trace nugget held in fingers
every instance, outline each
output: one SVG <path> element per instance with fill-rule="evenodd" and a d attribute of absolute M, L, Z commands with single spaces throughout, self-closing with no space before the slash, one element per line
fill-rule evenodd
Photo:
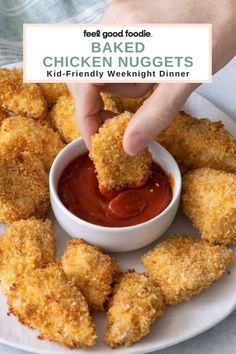
<path fill-rule="evenodd" d="M 19 321 L 31 328 L 37 329 L 40 333 L 39 338 L 43 340 L 47 338 L 60 344 L 70 348 L 82 348 L 91 346 L 95 344 L 96 336 L 95 327 L 90 316 L 87 303 L 78 288 L 68 281 L 65 274 L 58 264 L 52 263 L 43 269 L 37 269 L 30 274 L 20 278 L 12 287 L 9 293 L 8 298 L 9 311 L 17 317 Z"/>
<path fill-rule="evenodd" d="M 67 143 L 69 143 L 80 136 L 79 129 L 77 125 L 76 120 L 75 105 L 72 96 L 68 94 L 69 95 L 64 95 L 59 98 L 57 102 L 54 106 L 50 114 L 52 125 L 55 129 L 57 129 L 63 139 Z"/>
<path fill-rule="evenodd" d="M 108 323 L 105 335 L 105 340 L 110 347 L 114 348 L 120 345 L 130 346 L 145 336 L 150 332 L 150 327 L 157 317 L 161 316 L 165 309 L 165 304 L 163 295 L 159 287 L 154 284 L 148 275 L 130 270 L 127 272 L 122 274 L 115 284 L 112 297 L 110 301 L 108 313 Z"/>
<path fill-rule="evenodd" d="M 208 167 L 227 171 L 228 172 L 236 172 L 236 141 L 224 127 L 223 122 L 212 122 L 208 119 L 196 119 L 181 111 L 176 118 L 165 131 L 160 134 L 157 138 L 157 141 L 165 147 L 176 159 L 180 165 L 183 172 L 192 168 L 204 167 Z"/>
<path fill-rule="evenodd" d="M 103 253 L 98 247 L 90 245 L 81 239 L 73 239 L 67 243 L 66 249 L 61 259 L 62 267 L 68 278 L 72 280 L 79 288 L 85 297 L 88 303 L 93 310 L 103 310 L 106 301 L 111 291 L 111 285 L 115 278 L 119 272 L 119 268 L 114 258 L 111 257 Z"/>
<path fill-rule="evenodd" d="M 0 107 L 8 112 L 12 112 L 18 115 L 22 115 L 36 119 L 40 119 L 43 118 L 47 111 L 47 103 L 40 89 L 37 84 L 29 84 L 23 83 L 23 74 L 22 69 L 12 68 L 14 69 L 0 68 Z"/>
<path fill-rule="evenodd" d="M 50 107 L 53 106 L 62 95 L 66 95 L 69 94 L 69 90 L 66 84 L 64 83 L 40 83 L 38 85 L 47 101 L 47 102 Z"/>
<path fill-rule="evenodd" d="M 94 163 L 97 175 L 100 190 L 110 191 L 117 190 L 121 190 L 128 187 L 138 187 L 144 184 L 150 173 L 150 170 L 152 159 L 151 155 L 147 148 L 135 156 L 131 156 L 126 153 L 123 148 L 123 136 L 126 128 L 132 116 L 128 111 L 111 119 L 106 120 L 104 124 L 100 128 L 98 132 L 91 137 L 91 144 L 90 157 Z"/>
<path fill-rule="evenodd" d="M 182 203 L 184 212 L 192 220 L 193 224 L 200 232 L 203 238 L 212 243 L 216 243 L 228 245 L 236 241 L 236 175 L 222 171 L 206 168 L 193 170 L 184 175 L 183 180 L 183 184 Z"/>
<path fill-rule="evenodd" d="M 175 235 L 170 238 L 157 244 L 155 248 L 147 253 L 142 257 L 142 261 L 149 275 L 160 287 L 164 295 L 167 304 L 175 304 L 184 300 L 188 300 L 194 295 L 199 293 L 204 289 L 209 287 L 213 282 L 221 277 L 225 271 L 229 263 L 233 261 L 233 251 L 222 245 L 212 245 L 204 240 L 195 239 L 189 236 Z"/>
<path fill-rule="evenodd" d="M 18 117 L 10 117 L 4 120 L 0 128 L 0 147 L 2 154 L 14 158 L 18 153 L 27 151 L 30 152 L 39 158 L 43 163 L 45 168 L 48 169 L 57 155 L 64 146 L 64 144 L 61 139 L 58 133 L 53 131 L 53 130 L 45 125 L 43 126 L 37 121 L 33 120 L 29 118 L 17 116 Z"/>
<path fill-rule="evenodd" d="M 23 153 L 19 153 L 14 159 L 9 159 L 0 154 L 0 222 L 9 224 L 20 219 L 27 219 L 33 216 L 38 218 L 45 217 L 49 209 L 50 205 L 48 178 L 43 167 L 42 163 L 39 159 L 27 152 Z"/>
<path fill-rule="evenodd" d="M 55 235 L 51 225 L 51 221 L 47 219 L 45 221 L 38 219 L 32 218 L 30 219 L 17 221 L 11 224 L 5 231 L 3 235 L 0 239 L 0 289 L 6 294 L 8 293 L 10 288 L 20 276 L 30 274 L 34 269 L 45 266 L 48 263 L 54 261 L 55 245 Z"/>

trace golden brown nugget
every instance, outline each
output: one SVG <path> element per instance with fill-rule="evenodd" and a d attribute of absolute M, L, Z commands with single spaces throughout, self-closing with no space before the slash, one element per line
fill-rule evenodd
<path fill-rule="evenodd" d="M 8 294 L 10 288 L 21 275 L 31 274 L 32 270 L 44 266 L 48 263 L 54 261 L 55 245 L 55 235 L 50 220 L 46 219 L 45 221 L 38 219 L 32 218 L 30 219 L 17 221 L 11 224 L 5 231 L 3 235 L 0 239 L 0 289 L 6 294 Z"/>
<path fill-rule="evenodd" d="M 42 92 L 46 99 L 48 104 L 50 107 L 54 105 L 61 96 L 69 94 L 69 90 L 66 84 L 62 83 L 40 83 L 39 86 L 42 91 Z"/>
<path fill-rule="evenodd" d="M 0 127 L 2 123 L 9 115 L 8 113 L 0 109 Z"/>
<path fill-rule="evenodd" d="M 22 115 L 36 119 L 40 119 L 43 118 L 47 111 L 47 103 L 40 89 L 37 84 L 27 84 L 23 83 L 22 73 L 22 69 L 12 68 L 14 69 L 0 68 L 0 107 L 8 112 L 12 112 L 18 115 Z"/>
<path fill-rule="evenodd" d="M 27 151 L 33 154 L 39 158 L 42 162 L 45 168 L 49 169 L 53 161 L 62 148 L 65 146 L 60 137 L 58 133 L 53 131 L 53 130 L 45 125 L 43 126 L 39 122 L 29 118 L 17 116 L 5 119 L 0 128 L 0 147 L 2 154 L 14 158 L 18 153 Z"/>
<path fill-rule="evenodd" d="M 41 161 L 37 158 L 29 153 L 25 152 L 26 153 L 21 153 L 14 159 L 8 159 L 0 154 L 0 221 L 8 224 L 21 219 L 27 219 L 33 216 L 38 218 L 45 217 L 49 209 L 50 205 L 48 178 L 46 174 Z"/>
<path fill-rule="evenodd" d="M 165 307 L 164 297 L 159 287 L 154 284 L 148 275 L 130 270 L 129 272 L 123 273 L 116 283 L 114 289 L 114 294 L 110 301 L 107 317 L 108 317 L 108 323 L 105 335 L 105 340 L 110 347 L 114 348 L 120 345 L 131 346 L 133 343 L 138 341 L 149 333 L 151 324 L 160 316 L 164 313 Z"/>
<path fill-rule="evenodd" d="M 79 288 L 85 297 L 88 303 L 93 310 L 104 310 L 104 305 L 111 291 L 111 285 L 115 278 L 119 272 L 119 268 L 114 258 L 111 257 L 105 254 L 96 246 L 90 245 L 81 239 L 73 239 L 68 242 L 66 249 L 61 259 L 63 269 L 66 274 Z"/>
<path fill-rule="evenodd" d="M 90 159 L 94 162 L 100 189 L 103 190 L 119 190 L 128 187 L 137 187 L 143 184 L 149 175 L 152 159 L 151 155 L 147 148 L 135 156 L 128 155 L 124 150 L 122 141 L 125 130 L 132 116 L 132 115 L 129 111 L 111 119 L 106 120 L 104 124 L 99 129 L 98 133 L 94 134 L 91 139 Z"/>
<path fill-rule="evenodd" d="M 203 238 L 212 243 L 216 243 L 228 245 L 236 241 L 236 175 L 222 171 L 206 168 L 189 171 L 183 178 L 182 206 L 185 213 L 192 220 L 193 224 L 200 232 Z"/>
<path fill-rule="evenodd" d="M 157 141 L 163 145 L 176 159 L 184 171 L 194 168 L 203 167 L 208 167 L 227 171 L 228 172 L 236 172 L 236 143 L 234 139 L 224 127 L 223 122 L 212 122 L 208 119 L 196 119 L 183 112 L 180 112 L 176 119 L 172 122 L 168 128 L 158 136 Z"/>
<path fill-rule="evenodd" d="M 75 106 L 74 101 L 71 95 L 62 95 L 58 100 L 56 104 L 53 108 L 50 114 L 53 127 L 56 128 L 66 143 L 69 143 L 80 136 L 79 130 L 77 126 L 76 119 Z"/>
<path fill-rule="evenodd" d="M 189 236 L 175 235 L 170 238 L 157 244 L 155 248 L 147 253 L 142 257 L 142 261 L 151 278 L 159 285 L 164 295 L 167 304 L 175 304 L 184 300 L 188 300 L 194 295 L 198 294 L 204 289 L 209 287 L 213 282 L 221 277 L 225 271 L 229 263 L 233 261 L 233 251 L 222 245 L 212 245 L 205 240 L 195 239 Z"/>
<path fill-rule="evenodd" d="M 101 95 L 102 98 L 104 103 L 104 109 L 107 110 L 117 113 L 121 113 L 127 111 L 132 112 L 130 113 L 135 113 L 151 95 L 152 94 L 154 89 L 153 88 L 147 92 L 144 96 L 137 98 L 130 98 L 113 95 L 106 92 L 102 92 Z"/>
<path fill-rule="evenodd" d="M 42 339 L 47 338 L 60 344 L 70 348 L 82 348 L 94 345 L 96 338 L 96 330 L 89 313 L 88 306 L 81 292 L 71 283 L 67 279 L 63 271 L 57 263 L 51 263 L 46 268 L 33 270 L 31 274 L 20 278 L 12 287 L 9 293 L 8 298 L 9 311 L 16 316 L 22 323 L 31 328 L 37 329 L 40 333 L 39 338 Z"/>

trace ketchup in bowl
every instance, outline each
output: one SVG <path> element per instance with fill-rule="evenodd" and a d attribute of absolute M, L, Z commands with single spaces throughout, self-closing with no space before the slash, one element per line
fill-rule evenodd
<path fill-rule="evenodd" d="M 72 161 L 64 170 L 60 178 L 58 185 L 58 195 L 65 207 L 78 217 L 88 222 L 98 225 L 108 227 L 122 227 L 136 225 L 148 221 L 161 213 L 170 203 L 172 199 L 172 191 L 171 180 L 164 171 L 157 163 L 153 162 L 151 168 L 151 173 L 144 186 L 115 193 L 104 195 L 100 193 L 94 165 L 86 152 Z"/>

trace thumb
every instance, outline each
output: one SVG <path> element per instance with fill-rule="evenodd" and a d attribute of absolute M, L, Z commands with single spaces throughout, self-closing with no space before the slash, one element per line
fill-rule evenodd
<path fill-rule="evenodd" d="M 176 116 L 188 97 L 198 85 L 196 84 L 186 84 L 181 83 L 177 84 L 160 84 L 151 96 L 144 103 L 133 116 L 129 124 L 128 125 L 123 138 L 123 142 L 124 150 L 130 155 L 135 155 L 146 147 L 149 141 L 154 138 L 164 129 L 165 129 Z"/>

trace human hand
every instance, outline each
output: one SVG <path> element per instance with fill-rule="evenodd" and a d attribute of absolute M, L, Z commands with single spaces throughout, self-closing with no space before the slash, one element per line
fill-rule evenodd
<path fill-rule="evenodd" d="M 236 33 L 236 4 L 235 0 L 212 0 L 208 1 L 202 0 L 194 1 L 196 0 L 167 0 L 163 1 L 157 0 L 138 0 L 134 1 L 128 0 L 115 0 L 109 6 L 103 16 L 101 22 L 105 24 L 156 23 L 212 23 L 213 27 L 212 50 L 213 63 L 212 64 L 214 74 L 228 63 L 236 53 L 236 43 L 235 39 Z M 134 115 L 128 126 L 124 135 L 123 144 L 125 150 L 129 155 L 134 155 L 140 151 L 147 145 L 149 140 L 155 137 L 164 129 L 168 126 L 171 121 L 176 115 L 188 97 L 198 85 L 189 83 L 182 83 L 174 84 L 161 83 L 154 91 L 150 97 Z M 152 85 L 148 84 L 71 84 L 70 88 L 75 100 L 77 111 L 78 123 L 82 134 L 88 147 L 90 147 L 90 136 L 96 132 L 105 119 L 112 114 L 103 110 L 103 103 L 99 92 L 106 91 L 116 95 L 131 97 L 139 97 L 145 94 L 149 90 Z"/>

